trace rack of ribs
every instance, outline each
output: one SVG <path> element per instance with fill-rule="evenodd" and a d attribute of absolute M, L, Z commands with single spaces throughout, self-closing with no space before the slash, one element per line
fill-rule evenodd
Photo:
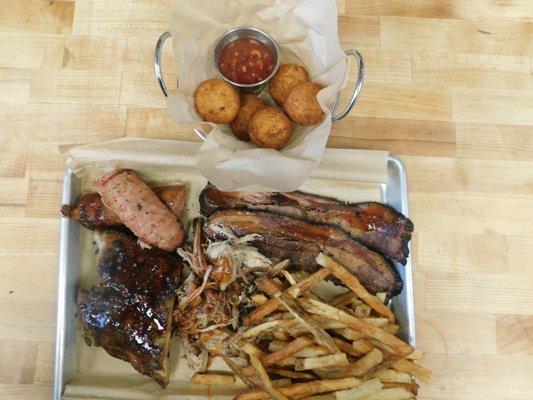
<path fill-rule="evenodd" d="M 168 360 L 168 349 L 172 326 L 172 313 L 175 301 L 175 295 L 182 269 L 181 261 L 177 256 L 158 249 L 142 249 L 133 238 L 124 233 L 113 231 L 94 232 L 94 239 L 98 249 L 97 271 L 101 281 L 87 290 L 79 290 L 78 301 L 85 340 L 88 345 L 101 346 L 112 356 L 128 362 L 138 371 L 153 378 L 163 387 L 167 386 L 169 377 Z"/>

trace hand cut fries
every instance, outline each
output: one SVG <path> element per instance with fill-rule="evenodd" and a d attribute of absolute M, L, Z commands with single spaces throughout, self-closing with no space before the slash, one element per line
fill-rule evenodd
<path fill-rule="evenodd" d="M 384 294 L 370 295 L 344 267 L 321 253 L 316 260 L 325 267 L 308 276 L 289 273 L 282 268 L 278 270 L 279 280 L 264 276 L 256 280 L 256 285 L 265 294 L 255 295 L 254 300 L 259 306 L 246 317 L 247 329 L 239 332 L 235 344 L 248 355 L 248 366 L 242 363 L 244 358 L 236 357 L 241 366 L 224 356 L 234 373 L 253 389 L 237 396 L 236 400 L 266 400 L 270 398 L 277 400 L 352 400 L 402 400 L 415 398 L 419 387 L 414 378 L 426 382 L 430 376 L 430 371 L 412 361 L 422 358 L 422 353 L 395 336 L 399 330 L 391 311 L 384 305 L 385 298 Z M 311 289 L 330 274 L 341 280 L 351 291 L 337 296 L 329 304 L 312 295 Z M 224 375 L 220 378 L 194 377 L 198 380 L 231 382 L 230 378 Z"/>
<path fill-rule="evenodd" d="M 425 383 L 429 383 L 431 376 L 431 371 L 424 367 L 409 360 L 403 359 L 396 362 L 392 365 L 394 369 L 403 372 L 407 373 Z"/>
<path fill-rule="evenodd" d="M 296 353 L 301 350 L 312 345 L 312 341 L 304 337 L 299 337 L 294 340 L 285 347 L 275 352 L 265 355 L 261 354 L 257 354 L 257 352 L 249 348 L 249 342 L 241 347 L 242 350 L 259 358 L 263 366 L 266 367 L 276 364 L 288 358 Z M 253 375 L 253 370 L 252 366 L 251 366 L 244 369 L 243 372 L 247 375 Z"/>
<path fill-rule="evenodd" d="M 419 386 L 417 383 L 413 383 L 393 382 L 384 382 L 383 384 L 383 388 L 394 388 L 398 387 L 403 388 L 411 392 L 415 397 L 418 393 Z"/>
<path fill-rule="evenodd" d="M 347 358 L 345 353 L 336 353 L 331 355 L 316 357 L 298 359 L 295 364 L 295 370 L 297 371 L 317 369 L 329 367 L 345 367 L 349 365 L 349 362 Z"/>
<path fill-rule="evenodd" d="M 291 379 L 306 380 L 312 380 L 316 377 L 312 374 L 304 372 L 292 371 L 287 369 L 277 368 L 267 368 L 268 373 L 280 376 Z"/>
<path fill-rule="evenodd" d="M 415 398 L 413 394 L 404 388 L 386 388 L 365 397 L 360 400 L 407 400 Z"/>
<path fill-rule="evenodd" d="M 266 275 L 271 278 L 275 277 L 281 273 L 281 271 L 282 271 L 289 267 L 291 261 L 287 259 L 280 262 L 275 265 L 268 271 Z"/>
<path fill-rule="evenodd" d="M 305 313 L 297 303 L 290 297 L 284 293 L 280 292 L 275 295 L 279 302 L 283 304 L 291 313 L 300 324 L 304 325 L 315 338 L 318 344 L 324 347 L 332 353 L 337 352 L 338 350 L 332 338 L 327 332 L 311 319 L 305 317 Z"/>
<path fill-rule="evenodd" d="M 322 269 L 320 270 L 287 289 L 287 295 L 294 298 L 309 290 L 329 275 L 329 271 Z M 275 298 L 273 297 L 257 308 L 244 318 L 244 324 L 247 326 L 253 325 L 267 316 L 279 308 L 281 303 Z M 255 282 L 258 287 L 263 291 L 272 296 L 283 289 L 277 286 L 273 281 L 266 278 L 258 278 Z"/>
<path fill-rule="evenodd" d="M 256 304 L 261 305 L 268 301 L 268 299 L 265 295 L 261 294 L 255 294 L 251 296 L 251 298 Z"/>
<path fill-rule="evenodd" d="M 353 303 L 353 302 L 358 300 L 358 297 L 353 291 L 349 291 L 345 293 L 338 296 L 330 302 L 330 306 L 331 305 L 335 307 L 339 307 L 346 306 Z"/>
<path fill-rule="evenodd" d="M 223 386 L 229 386 L 238 384 L 237 379 L 233 375 L 210 373 L 195 373 L 191 379 L 192 383 L 201 385 L 218 386 L 218 385 Z"/>
<path fill-rule="evenodd" d="M 336 400 L 355 400 L 363 398 L 376 392 L 382 389 L 383 385 L 379 379 L 375 378 L 364 382 L 361 385 L 354 388 L 336 392 L 335 395 Z"/>
<path fill-rule="evenodd" d="M 412 378 L 409 374 L 398 371 L 391 369 L 384 369 L 376 371 L 375 376 L 383 382 L 389 382 L 408 383 L 412 383 Z"/>
<path fill-rule="evenodd" d="M 288 400 L 288 398 L 278 391 L 274 386 L 263 366 L 260 360 L 253 354 L 249 354 L 252 367 L 256 370 L 257 377 L 261 382 L 265 390 L 271 395 L 274 400 Z"/>
<path fill-rule="evenodd" d="M 354 362 L 349 364 L 345 369 L 338 371 L 320 371 L 320 375 L 327 378 L 359 377 L 363 375 L 370 370 L 375 367 L 379 365 L 383 360 L 383 355 L 378 349 L 373 349 L 373 350 L 361 358 Z"/>
<path fill-rule="evenodd" d="M 367 304 L 379 314 L 387 318 L 389 321 L 394 322 L 395 318 L 391 310 L 386 307 L 379 299 L 369 293 L 360 283 L 357 278 L 341 265 L 323 253 L 320 253 L 316 258 L 316 262 L 320 265 L 326 268 L 336 277 L 340 280 L 348 287 L 355 292 L 360 299 Z"/>
<path fill-rule="evenodd" d="M 368 336 L 378 340 L 394 349 L 396 353 L 402 356 L 407 356 L 413 352 L 414 348 L 402 341 L 398 338 L 379 328 L 366 322 L 359 318 L 352 316 L 344 311 L 338 309 L 316 300 L 310 299 L 299 299 L 299 303 L 307 311 L 315 314 L 324 315 L 330 318 L 335 319 L 346 324 L 352 328 L 357 330 L 364 331 Z"/>
<path fill-rule="evenodd" d="M 282 394 L 290 398 L 309 396 L 320 393 L 333 392 L 339 390 L 347 389 L 361 385 L 361 380 L 354 378 L 343 378 L 345 379 L 318 380 L 297 384 L 288 387 L 280 388 L 279 390 Z M 259 400 L 268 399 L 269 397 L 268 393 L 264 390 L 254 390 L 240 394 L 234 400 Z"/>

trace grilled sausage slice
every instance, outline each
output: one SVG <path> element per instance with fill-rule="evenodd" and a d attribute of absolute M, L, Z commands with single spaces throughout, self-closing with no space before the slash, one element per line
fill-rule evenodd
<path fill-rule="evenodd" d="M 101 196 L 103 203 L 112 210 L 129 229 L 139 238 L 142 243 L 168 251 L 173 251 L 182 243 L 184 236 L 184 230 L 179 220 L 171 211 L 156 195 L 145 182 L 141 180 L 133 170 L 114 170 L 93 183 L 93 187 Z"/>

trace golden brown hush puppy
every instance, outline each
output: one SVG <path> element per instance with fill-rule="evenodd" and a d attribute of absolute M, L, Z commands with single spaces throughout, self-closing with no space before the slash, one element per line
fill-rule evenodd
<path fill-rule="evenodd" d="M 235 136 L 239 139 L 245 141 L 250 139 L 248 131 L 248 127 L 250 119 L 254 113 L 265 107 L 264 103 L 258 97 L 253 95 L 247 94 L 242 97 L 241 102 L 241 106 L 236 118 L 231 122 L 230 127 Z"/>
<path fill-rule="evenodd" d="M 200 84 L 194 93 L 195 105 L 197 111 L 204 121 L 216 123 L 229 123 L 234 120 L 238 113 L 240 106 L 240 101 L 238 92 L 228 83 L 221 79 L 208 79 Z"/>
<path fill-rule="evenodd" d="M 317 100 L 317 94 L 323 87 L 313 82 L 303 82 L 294 87 L 289 94 L 283 104 L 283 108 L 291 120 L 302 125 L 314 125 L 322 121 L 324 114 Z"/>
<path fill-rule="evenodd" d="M 271 96 L 280 106 L 285 100 L 293 87 L 298 84 L 309 80 L 308 73 L 304 67 L 296 64 L 282 64 L 276 73 L 272 78 L 269 84 L 269 92 Z"/>
<path fill-rule="evenodd" d="M 253 114 L 250 120 L 249 127 L 249 134 L 252 141 L 256 146 L 263 148 L 271 148 L 279 150 L 284 147 L 290 138 L 292 131 L 292 126 L 290 120 L 281 109 L 274 107 L 265 107 Z"/>

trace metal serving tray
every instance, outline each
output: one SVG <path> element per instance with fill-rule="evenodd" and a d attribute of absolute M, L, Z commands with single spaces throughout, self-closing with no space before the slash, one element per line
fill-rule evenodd
<path fill-rule="evenodd" d="M 53 393 L 53 400 L 60 400 L 66 384 L 73 376 L 76 371 L 76 352 L 77 306 L 76 301 L 78 285 L 80 229 L 79 224 L 67 218 L 61 218 L 59 265 L 57 324 L 55 356 L 55 371 Z M 404 267 L 396 263 L 396 267 L 404 282 L 404 287 L 402 292 L 391 300 L 391 305 L 400 326 L 400 336 L 412 345 L 415 346 L 415 323 L 413 297 L 413 288 L 411 256 Z M 388 159 L 388 183 L 381 186 L 382 201 L 408 217 L 408 205 L 406 172 L 404 164 L 395 156 L 390 155 Z M 63 184 L 62 204 L 74 205 L 80 194 L 80 183 L 71 170 L 67 170 L 64 177 Z"/>

